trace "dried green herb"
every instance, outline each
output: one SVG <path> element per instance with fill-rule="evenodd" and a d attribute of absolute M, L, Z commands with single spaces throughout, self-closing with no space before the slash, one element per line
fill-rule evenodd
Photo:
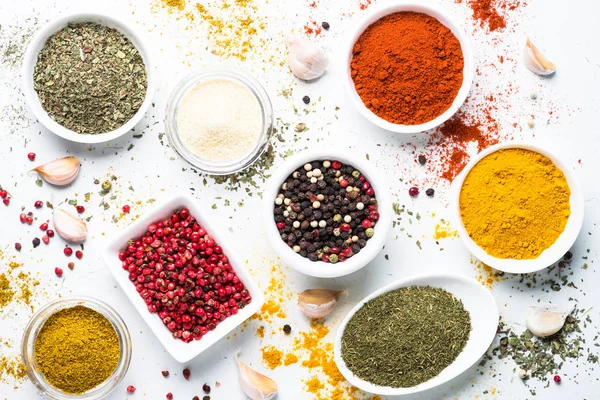
<path fill-rule="evenodd" d="M 38 55 L 38 60 L 34 69 L 34 86 L 42 106 L 52 119 L 65 127 L 78 133 L 95 134 L 110 132 L 118 128 L 131 119 L 143 103 L 147 87 L 147 74 L 144 62 L 137 48 L 123 35 L 115 29 L 94 23 L 79 23 L 72 24 L 50 37 Z"/>
<path fill-rule="evenodd" d="M 350 319 L 342 338 L 342 356 L 348 368 L 357 376 L 376 385 L 395 387 L 412 387 L 433 378 L 454 361 L 464 348 L 469 338 L 471 327 L 470 315 L 461 302 L 448 292 L 439 288 L 412 286 L 389 292 L 369 301 Z"/>
<path fill-rule="evenodd" d="M 580 311 L 576 310 L 567 319 L 562 329 L 553 336 L 545 338 L 536 337 L 528 329 L 518 335 L 510 330 L 506 330 L 502 322 L 499 326 L 498 330 L 501 336 L 499 345 L 492 350 L 492 354 L 500 359 L 510 358 L 522 369 L 528 372 L 531 378 L 547 381 L 549 377 L 557 373 L 567 359 L 577 360 L 582 359 L 586 354 L 588 363 L 598 363 L 598 358 L 585 343 L 584 336 L 580 327 L 582 321 L 579 315 Z M 588 315 L 584 321 L 591 323 Z"/>

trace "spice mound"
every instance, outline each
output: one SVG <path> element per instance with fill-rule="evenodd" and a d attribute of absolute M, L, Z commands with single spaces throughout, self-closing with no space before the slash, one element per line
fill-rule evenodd
<path fill-rule="evenodd" d="M 342 335 L 341 354 L 346 366 L 358 377 L 379 386 L 399 388 L 412 387 L 427 381 L 438 375 L 458 357 L 469 339 L 471 328 L 471 320 L 461 301 L 455 298 L 451 293 L 439 288 L 411 286 L 386 293 L 369 301 L 351 317 Z"/>
<path fill-rule="evenodd" d="M 188 151 L 206 160 L 219 162 L 237 160 L 247 156 L 256 146 L 263 129 L 262 108 L 256 96 L 245 86 L 233 80 L 221 79 L 215 79 L 198 83 L 184 95 L 178 107 L 176 118 L 177 133 Z"/>
<path fill-rule="evenodd" d="M 293 172 L 281 186 L 278 194 L 274 201 L 274 219 L 282 240 L 299 255 L 313 261 L 321 260 L 333 264 L 344 261 L 358 253 L 367 245 L 367 241 L 376 234 L 374 228 L 379 218 L 378 205 L 374 190 L 364 175 L 351 165 L 343 164 L 339 161 L 320 160 L 307 163 Z"/>
<path fill-rule="evenodd" d="M 426 14 L 411 12 L 400 12 L 385 16 L 368 27 L 357 40 L 352 51 L 351 74 L 356 90 L 366 107 L 379 117 L 394 124 L 415 125 L 426 123 L 443 114 L 453 103 L 463 82 L 464 61 L 460 42 L 451 31 L 436 19 Z"/>
<path fill-rule="evenodd" d="M 100 134 L 116 130 L 130 120 L 137 112 L 145 99 L 147 84 L 147 74 L 144 62 L 138 50 L 125 36 L 115 29 L 94 23 L 78 23 L 69 25 L 49 38 L 40 52 L 34 70 L 34 86 L 42 107 L 55 122 L 79 134 Z"/>
<path fill-rule="evenodd" d="M 570 189 L 563 172 L 547 157 L 534 151 L 516 148 L 499 150 L 485 157 L 474 166 L 465 179 L 460 192 L 459 204 L 461 218 L 466 230 L 475 243 L 492 256 L 499 258 L 520 259 L 535 259 L 546 249 L 553 245 L 564 230 L 570 215 Z"/>
<path fill-rule="evenodd" d="M 77 306 L 58 311 L 49 317 L 37 335 L 34 342 L 34 359 L 38 370 L 49 384 L 65 393 L 74 394 L 80 394 L 88 391 L 96 387 L 108 379 L 113 374 L 120 360 L 120 345 L 117 333 L 109 320 L 97 311 L 83 306 Z"/>
<path fill-rule="evenodd" d="M 234 315 L 252 301 L 252 297 L 233 269 L 222 249 L 190 213 L 186 207 L 174 212 L 169 218 L 149 225 L 145 234 L 139 238 L 130 240 L 125 250 L 119 253 L 123 269 L 129 272 L 129 280 L 135 285 L 136 289 L 147 305 L 149 312 L 157 314 L 175 338 L 187 342 L 200 339 L 228 317 Z"/>
<path fill-rule="evenodd" d="M 443 289 L 417 286 L 410 286 L 386 293 L 369 301 L 351 317 L 342 336 L 342 357 L 349 370 L 360 378 L 379 386 L 388 386 L 397 388 L 414 386 L 434 378 L 456 359 L 468 342 L 471 331 L 471 318 L 468 311 L 464 309 L 462 302 Z"/>

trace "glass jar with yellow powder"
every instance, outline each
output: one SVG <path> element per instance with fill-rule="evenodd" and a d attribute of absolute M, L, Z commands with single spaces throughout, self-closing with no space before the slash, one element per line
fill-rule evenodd
<path fill-rule="evenodd" d="M 131 338 L 124 322 L 114 309 L 99 300 L 86 297 L 78 297 L 57 300 L 46 305 L 33 316 L 25 329 L 22 345 L 22 357 L 29 377 L 40 393 L 53 400 L 83 399 L 90 400 L 102 399 L 112 392 L 125 376 L 131 360 Z"/>
<path fill-rule="evenodd" d="M 572 170 L 551 153 L 534 145 L 515 142 L 509 142 L 490 147 L 474 157 L 454 182 L 456 186 L 454 212 L 459 235 L 472 254 L 491 267 L 508 273 L 528 273 L 540 270 L 557 262 L 573 245 L 581 229 L 584 209 L 583 196 Z"/>
<path fill-rule="evenodd" d="M 184 159 L 201 172 L 214 175 L 225 175 L 234 173 L 249 167 L 267 150 L 273 127 L 273 110 L 268 94 L 253 76 L 237 68 L 225 67 L 214 67 L 190 74 L 175 87 L 168 101 L 165 120 L 166 133 L 171 147 Z"/>

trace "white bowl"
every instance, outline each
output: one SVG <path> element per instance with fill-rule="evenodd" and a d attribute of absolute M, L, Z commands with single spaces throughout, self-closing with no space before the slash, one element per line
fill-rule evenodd
<path fill-rule="evenodd" d="M 101 143 L 115 139 L 127 133 L 141 120 L 151 103 L 153 94 L 155 90 L 155 79 L 149 49 L 139 33 L 124 22 L 112 16 L 100 13 L 92 13 L 86 12 L 68 14 L 60 17 L 48 23 L 36 33 L 30 42 L 24 55 L 23 70 L 24 93 L 28 104 L 37 119 L 49 130 L 62 138 L 79 143 Z M 44 46 L 49 37 L 63 29 L 70 23 L 77 23 L 80 22 L 93 22 L 116 29 L 130 40 L 136 47 L 143 59 L 147 74 L 147 89 L 144 101 L 134 116 L 122 126 L 110 132 L 99 134 L 81 134 L 66 128 L 50 118 L 48 114 L 42 107 L 37 94 L 34 88 L 33 73 L 38 54 Z"/>
<path fill-rule="evenodd" d="M 416 2 L 402 1 L 400 2 L 392 2 L 373 8 L 357 25 L 349 40 L 347 47 L 344 52 L 345 64 L 344 74 L 350 99 L 362 115 L 372 123 L 382 128 L 393 132 L 410 134 L 429 130 L 442 124 L 455 114 L 463 104 L 470 90 L 474 74 L 473 52 L 470 39 L 454 20 L 453 13 L 449 11 L 447 7 L 427 2 Z M 429 122 L 417 125 L 405 125 L 392 123 L 378 116 L 365 106 L 362 100 L 356 91 L 351 75 L 350 65 L 352 58 L 353 47 L 360 36 L 373 23 L 390 14 L 408 11 L 424 13 L 435 18 L 452 32 L 460 42 L 464 60 L 463 79 L 462 85 L 452 104 L 445 112 Z"/>
<path fill-rule="evenodd" d="M 366 392 L 387 396 L 412 394 L 431 389 L 449 381 L 465 371 L 481 359 L 495 338 L 499 319 L 499 313 L 494 299 L 490 291 L 475 280 L 457 275 L 447 274 L 434 274 L 406 278 L 390 284 L 376 291 L 361 301 L 352 309 L 341 323 L 336 336 L 334 346 L 334 358 L 341 373 L 351 384 Z M 407 286 L 427 286 L 444 289 L 463 302 L 464 307 L 470 314 L 472 329 L 466 346 L 456 359 L 437 376 L 414 387 L 402 388 L 385 387 L 373 384 L 354 375 L 347 367 L 341 355 L 341 342 L 344 330 L 350 319 L 366 302 L 385 293 Z"/>
<path fill-rule="evenodd" d="M 285 161 L 284 165 L 280 166 L 269 180 L 263 199 L 263 218 L 266 235 L 268 240 L 275 251 L 287 265 L 304 274 L 316 277 L 325 278 L 341 277 L 359 270 L 371 261 L 380 251 L 385 243 L 392 224 L 392 203 L 388 184 L 384 176 L 367 162 L 363 161 L 362 157 L 357 154 L 325 150 L 309 150 L 297 154 Z M 380 217 L 374 227 L 375 235 L 367 241 L 367 245 L 357 254 L 342 262 L 332 264 L 321 261 L 311 261 L 294 252 L 281 238 L 274 219 L 274 201 L 282 184 L 293 171 L 304 164 L 316 160 L 336 160 L 353 166 L 365 176 L 374 190 L 378 205 L 378 210 Z"/>
<path fill-rule="evenodd" d="M 197 204 L 197 200 L 187 194 L 182 193 L 174 196 L 169 199 L 158 204 L 153 211 L 148 213 L 134 222 L 112 241 L 102 254 L 104 260 L 115 279 L 146 323 L 173 358 L 181 363 L 185 363 L 197 356 L 254 314 L 259 311 L 264 302 L 264 297 L 262 292 L 244 267 L 243 257 L 238 256 L 234 243 L 227 238 L 222 231 L 219 224 L 206 218 L 204 212 Z M 229 317 L 219 324 L 214 330 L 209 332 L 199 340 L 186 343 L 179 339 L 174 339 L 171 333 L 156 313 L 150 313 L 145 302 L 136 290 L 135 285 L 129 280 L 127 271 L 123 270 L 118 254 L 126 247 L 129 239 L 138 238 L 144 234 L 149 225 L 170 216 L 172 212 L 183 207 L 189 208 L 190 213 L 223 250 L 224 254 L 228 256 L 231 266 L 252 297 L 252 301 L 236 314 Z"/>
<path fill-rule="evenodd" d="M 582 227 L 584 214 L 584 197 L 578 182 L 573 172 L 558 157 L 546 150 L 534 145 L 520 142 L 507 142 L 489 147 L 470 160 L 468 164 L 453 182 L 452 192 L 452 212 L 454 223 L 464 244 L 473 255 L 486 264 L 498 270 L 510 273 L 529 273 L 541 270 L 553 264 L 564 256 L 574 243 Z M 571 191 L 570 202 L 570 209 L 571 213 L 564 230 L 554 244 L 545 250 L 536 259 L 504 259 L 491 256 L 471 239 L 465 228 L 460 215 L 459 197 L 464 180 L 470 171 L 481 159 L 498 150 L 508 148 L 520 148 L 530 150 L 541 154 L 549 158 L 564 174 Z"/>

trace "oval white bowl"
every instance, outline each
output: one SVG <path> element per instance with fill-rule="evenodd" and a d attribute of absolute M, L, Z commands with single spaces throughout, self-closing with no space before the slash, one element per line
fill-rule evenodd
<path fill-rule="evenodd" d="M 108 268 L 123 291 L 127 296 L 146 324 L 173 358 L 180 363 L 185 363 L 194 358 L 214 344 L 261 309 L 264 302 L 264 295 L 246 268 L 242 258 L 237 251 L 235 244 L 222 229 L 220 224 L 207 218 L 202 208 L 198 205 L 199 201 L 186 193 L 174 194 L 157 204 L 152 210 L 135 221 L 114 238 L 103 252 L 102 257 Z M 128 240 L 138 238 L 145 233 L 149 225 L 169 217 L 176 210 L 183 207 L 189 208 L 190 213 L 223 250 L 224 254 L 228 256 L 231 266 L 252 297 L 251 303 L 239 310 L 238 314 L 228 317 L 199 340 L 186 343 L 178 339 L 174 339 L 171 333 L 156 313 L 150 313 L 144 300 L 137 291 L 135 284 L 129 280 L 129 273 L 122 268 L 122 263 L 117 256 L 127 245 Z"/>
<path fill-rule="evenodd" d="M 408 134 L 422 132 L 437 127 L 446 121 L 456 113 L 465 101 L 470 90 L 474 74 L 474 66 L 472 45 L 469 38 L 454 20 L 453 13 L 446 7 L 425 1 L 419 2 L 402 1 L 400 2 L 390 2 L 373 8 L 356 26 L 355 30 L 350 35 L 348 44 L 343 54 L 345 84 L 352 102 L 361 114 L 372 123 L 389 131 Z M 412 11 L 426 14 L 435 18 L 445 26 L 450 29 L 460 42 L 464 60 L 463 81 L 458 93 L 451 106 L 443 113 L 434 119 L 425 123 L 417 125 L 405 125 L 392 123 L 378 116 L 365 106 L 362 100 L 356 91 L 351 75 L 351 65 L 353 47 L 357 40 L 370 25 L 387 15 L 405 11 Z"/>
<path fill-rule="evenodd" d="M 471 159 L 467 165 L 454 181 L 452 187 L 452 214 L 455 225 L 464 244 L 473 255 L 486 264 L 496 269 L 509 273 L 529 273 L 541 270 L 553 264 L 562 258 L 567 251 L 572 247 L 582 227 L 584 214 L 584 198 L 579 184 L 573 172 L 557 157 L 553 153 L 534 145 L 522 142 L 513 141 L 492 146 L 486 149 Z M 571 213 L 564 230 L 554 244 L 545 250 L 536 259 L 504 259 L 491 256 L 471 239 L 466 230 L 462 221 L 459 203 L 460 193 L 464 180 L 473 167 L 483 158 L 496 151 L 509 148 L 521 148 L 537 152 L 549 158 L 564 174 L 571 191 L 570 202 Z"/>
<path fill-rule="evenodd" d="M 48 23 L 35 34 L 28 45 L 23 62 L 23 87 L 26 101 L 35 116 L 48 130 L 65 139 L 80 143 L 101 143 L 115 139 L 127 133 L 141 120 L 152 101 L 152 96 L 155 90 L 155 76 L 148 47 L 138 32 L 124 22 L 112 16 L 106 14 L 85 12 L 68 14 L 60 17 Z M 110 132 L 98 134 L 81 134 L 66 128 L 50 118 L 48 114 L 42 107 L 37 94 L 34 88 L 33 73 L 38 54 L 44 46 L 49 37 L 64 28 L 70 23 L 78 22 L 94 22 L 117 30 L 129 39 L 139 51 L 145 64 L 147 75 L 147 88 L 144 101 L 134 116 L 122 126 Z"/>
<path fill-rule="evenodd" d="M 316 277 L 325 278 L 341 277 L 359 270 L 371 261 L 380 251 L 384 245 L 391 227 L 392 219 L 392 204 L 389 188 L 384 175 L 375 170 L 369 162 L 364 162 L 358 154 L 337 152 L 323 149 L 304 151 L 289 158 L 270 178 L 264 193 L 263 204 L 263 221 L 267 239 L 282 261 L 294 269 L 304 274 Z M 282 184 L 295 169 L 313 160 L 337 160 L 345 164 L 349 164 L 360 170 L 370 183 L 374 190 L 377 201 L 380 218 L 374 227 L 375 235 L 367 241 L 367 245 L 357 254 L 349 258 L 345 261 L 332 264 L 321 261 L 311 261 L 294 252 L 280 237 L 273 215 L 274 201 Z"/>
<path fill-rule="evenodd" d="M 434 388 L 449 381 L 464 372 L 478 361 L 485 354 L 496 335 L 499 318 L 497 306 L 491 292 L 475 280 L 457 275 L 447 274 L 433 274 L 406 278 L 390 284 L 376 291 L 358 303 L 343 320 L 337 332 L 334 345 L 334 355 L 337 366 L 344 377 L 353 385 L 366 392 L 388 396 L 413 394 Z M 367 302 L 385 293 L 408 286 L 427 286 L 444 289 L 463 302 L 464 307 L 470 314 L 472 328 L 468 342 L 463 350 L 454 361 L 437 376 L 416 386 L 407 388 L 397 388 L 375 385 L 356 376 L 348 369 L 341 355 L 341 340 L 346 326 L 354 314 Z"/>

